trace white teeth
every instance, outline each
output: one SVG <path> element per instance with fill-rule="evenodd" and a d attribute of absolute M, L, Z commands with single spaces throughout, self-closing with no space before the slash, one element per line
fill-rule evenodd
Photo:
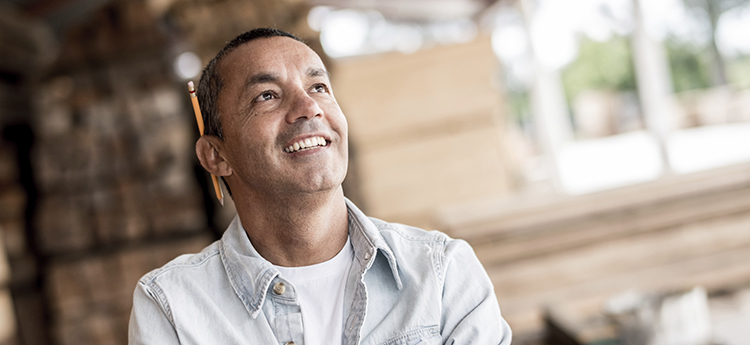
<path fill-rule="evenodd" d="M 289 146 L 284 149 L 285 152 L 290 153 L 321 146 L 326 146 L 327 144 L 326 140 L 322 137 L 313 137 L 311 138 L 307 138 L 294 143 L 294 144 Z"/>

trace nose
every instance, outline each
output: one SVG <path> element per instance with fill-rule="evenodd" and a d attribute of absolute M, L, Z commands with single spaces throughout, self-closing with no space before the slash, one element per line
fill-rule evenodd
<path fill-rule="evenodd" d="M 323 111 L 316 100 L 311 97 L 307 92 L 299 91 L 294 96 L 292 105 L 286 116 L 286 121 L 289 123 L 293 123 L 301 119 L 311 119 L 317 116 L 323 116 Z"/>

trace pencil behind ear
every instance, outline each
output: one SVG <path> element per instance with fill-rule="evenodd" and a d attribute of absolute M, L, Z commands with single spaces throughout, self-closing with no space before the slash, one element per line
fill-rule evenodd
<path fill-rule="evenodd" d="M 229 164 L 219 153 L 215 141 L 209 136 L 201 136 L 196 143 L 196 154 L 203 168 L 215 176 L 229 176 L 232 174 L 232 170 Z"/>

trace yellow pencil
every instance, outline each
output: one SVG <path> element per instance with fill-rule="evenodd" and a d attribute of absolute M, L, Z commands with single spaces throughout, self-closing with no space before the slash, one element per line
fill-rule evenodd
<path fill-rule="evenodd" d="M 191 80 L 189 83 L 188 81 L 188 86 L 194 111 L 200 134 L 202 137 L 204 134 L 204 124 L 197 97 L 195 90 L 194 84 Z M 212 179 L 215 192 L 216 196 L 222 208 L 224 204 L 223 197 L 223 192 L 220 187 L 218 179 L 215 175 L 211 174 Z"/>

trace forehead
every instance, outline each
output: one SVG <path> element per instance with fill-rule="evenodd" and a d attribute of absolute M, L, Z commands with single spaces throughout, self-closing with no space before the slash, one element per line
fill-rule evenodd
<path fill-rule="evenodd" d="M 266 38 L 257 38 L 238 47 L 225 56 L 220 63 L 220 74 L 227 80 L 239 76 L 244 77 L 259 73 L 278 72 L 288 68 L 306 69 L 311 67 L 324 68 L 322 61 L 315 52 L 303 43 L 288 37 L 268 37 Z"/>

